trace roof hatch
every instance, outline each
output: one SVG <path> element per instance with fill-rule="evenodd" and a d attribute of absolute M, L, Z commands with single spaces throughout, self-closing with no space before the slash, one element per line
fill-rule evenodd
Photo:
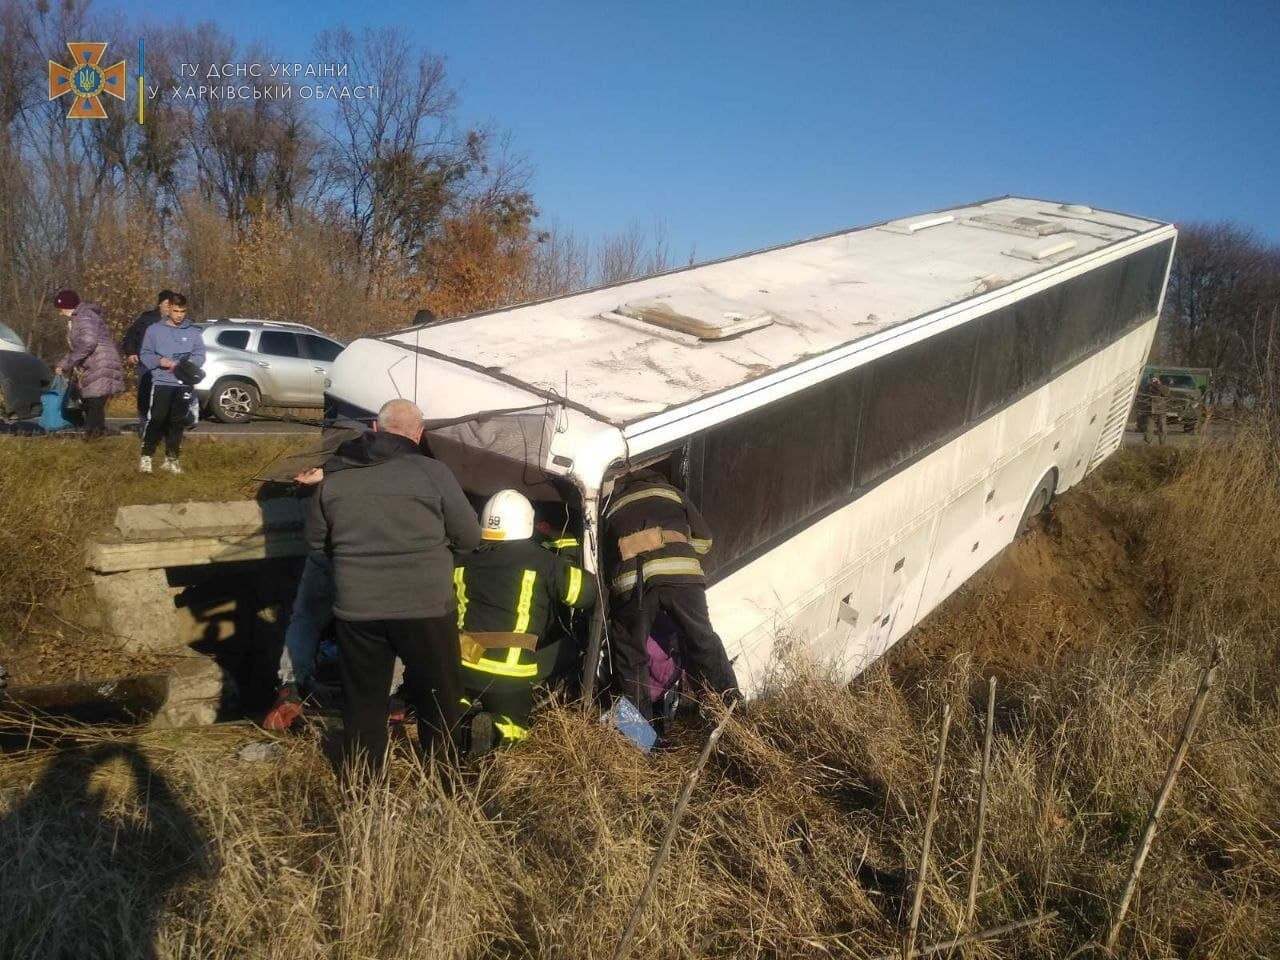
<path fill-rule="evenodd" d="M 705 291 L 682 291 L 631 301 L 620 306 L 615 311 L 602 315 L 607 319 L 679 342 L 688 343 L 725 340 L 772 324 L 775 318 L 769 312 Z"/>

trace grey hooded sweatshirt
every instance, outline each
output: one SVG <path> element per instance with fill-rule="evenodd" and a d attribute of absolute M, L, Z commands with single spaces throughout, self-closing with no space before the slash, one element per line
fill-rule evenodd
<path fill-rule="evenodd" d="M 143 336 L 139 357 L 141 365 L 153 374 L 152 384 L 166 386 L 183 386 L 171 370 L 163 368 L 158 364 L 161 358 L 176 360 L 190 359 L 197 367 L 203 367 L 206 357 L 206 350 L 201 329 L 193 325 L 189 319 L 185 319 L 176 327 L 167 321 L 150 324 Z"/>
<path fill-rule="evenodd" d="M 357 621 L 433 618 L 452 614 L 455 609 L 452 550 L 473 550 L 481 541 L 481 531 L 475 512 L 448 466 L 423 454 L 411 440 L 389 433 L 371 431 L 342 444 L 324 466 L 325 478 L 309 509 L 307 532 L 310 549 L 324 551 L 332 558 L 336 588 L 335 615 L 342 620 Z"/>

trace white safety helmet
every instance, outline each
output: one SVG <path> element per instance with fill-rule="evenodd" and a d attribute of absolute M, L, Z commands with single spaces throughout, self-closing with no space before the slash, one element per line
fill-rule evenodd
<path fill-rule="evenodd" d="M 534 510 L 529 500 L 516 490 L 506 489 L 492 495 L 483 508 L 480 520 L 483 539 L 491 541 L 507 541 L 528 539 L 532 537 L 534 528 Z"/>

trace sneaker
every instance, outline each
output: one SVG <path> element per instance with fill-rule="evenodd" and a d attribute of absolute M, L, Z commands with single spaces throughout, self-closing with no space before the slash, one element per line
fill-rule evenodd
<path fill-rule="evenodd" d="M 285 684 L 278 691 L 275 703 L 266 715 L 262 724 L 263 728 L 269 731 L 280 732 L 286 731 L 303 715 L 303 705 L 297 689 L 293 684 Z"/>
<path fill-rule="evenodd" d="M 146 474 L 150 474 L 153 473 L 153 464 L 151 456 L 141 455 L 139 463 L 139 472 Z"/>
<path fill-rule="evenodd" d="M 183 473 L 180 463 L 177 459 L 166 458 L 160 468 L 173 474 L 178 475 Z"/>

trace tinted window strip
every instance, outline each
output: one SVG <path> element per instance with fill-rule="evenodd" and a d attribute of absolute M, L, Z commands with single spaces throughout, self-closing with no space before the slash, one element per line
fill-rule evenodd
<path fill-rule="evenodd" d="M 1125 336 L 1152 319 L 1134 322 L 1112 341 L 1095 348 L 1069 367 L 1050 376 L 976 420 L 967 422 L 928 448 L 899 463 L 867 485 L 856 489 L 846 497 L 838 499 L 804 520 L 766 539 L 754 548 L 722 565 L 717 565 L 708 576 L 708 585 L 713 585 L 796 536 L 831 514 L 851 504 L 871 491 L 969 431 L 980 426 L 992 418 L 1001 414 L 1011 406 L 1109 348 Z"/>

